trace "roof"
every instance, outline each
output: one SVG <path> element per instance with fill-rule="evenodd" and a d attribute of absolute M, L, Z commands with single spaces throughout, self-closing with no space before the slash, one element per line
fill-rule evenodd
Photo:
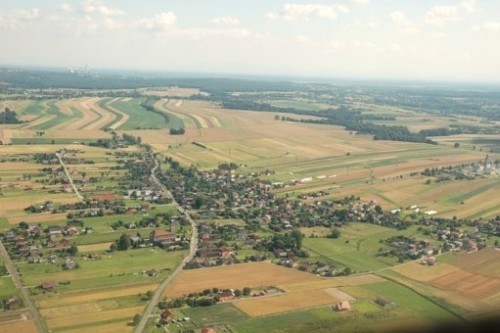
<path fill-rule="evenodd" d="M 164 230 L 155 230 L 151 232 L 151 235 L 154 237 L 171 236 L 175 236 L 175 232 L 168 231 Z"/>
<path fill-rule="evenodd" d="M 212 328 L 202 328 L 201 333 L 216 333 L 216 331 Z"/>
<path fill-rule="evenodd" d="M 166 310 L 162 312 L 161 317 L 164 318 L 168 318 L 173 316 L 174 314 L 170 309 L 166 309 Z"/>

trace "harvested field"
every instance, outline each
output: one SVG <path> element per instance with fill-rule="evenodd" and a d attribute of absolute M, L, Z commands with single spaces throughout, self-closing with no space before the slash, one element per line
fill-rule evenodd
<path fill-rule="evenodd" d="M 326 289 L 325 291 L 337 299 L 342 300 L 340 301 L 346 300 L 351 301 L 355 301 L 355 298 L 348 294 L 344 292 L 337 288 L 328 288 L 330 289 Z"/>
<path fill-rule="evenodd" d="M 254 317 L 274 314 L 283 312 L 292 311 L 322 306 L 332 304 L 341 300 L 322 290 L 312 290 L 306 291 L 296 292 L 278 296 L 258 298 L 251 299 L 234 302 L 235 306 L 250 316 Z"/>
<path fill-rule="evenodd" d="M 3 332 L 11 332 L 34 333 L 38 333 L 38 331 L 35 325 L 32 321 L 28 320 L 24 320 L 22 321 L 18 321 L 1 324 L 0 325 L 0 331 Z"/>
<path fill-rule="evenodd" d="M 440 277 L 460 270 L 459 268 L 449 264 L 443 263 L 439 263 L 434 266 L 423 265 L 419 263 L 415 262 L 410 263 L 406 264 L 395 267 L 393 270 L 398 273 L 409 278 L 419 281 L 430 281 Z"/>
<path fill-rule="evenodd" d="M 138 294 L 147 292 L 149 290 L 155 290 L 159 285 L 155 283 L 149 284 L 126 287 L 111 288 L 101 291 L 90 291 L 86 292 L 70 293 L 62 295 L 57 295 L 53 294 L 49 295 L 41 296 L 37 299 L 37 304 L 42 308 L 58 307 L 63 305 L 67 305 L 81 303 L 86 303 L 106 299 Z"/>
<path fill-rule="evenodd" d="M 187 270 L 180 273 L 167 288 L 164 295 L 170 298 L 182 296 L 194 292 L 199 292 L 209 288 L 235 288 L 254 287 L 289 284 L 297 282 L 318 281 L 322 279 L 307 273 L 268 263 L 263 262 L 261 263 L 252 263 L 201 269 Z"/>
<path fill-rule="evenodd" d="M 357 275 L 342 277 L 338 277 L 334 279 L 340 282 L 338 283 L 342 283 L 346 285 L 353 285 L 353 286 L 369 284 L 381 282 L 386 281 L 385 279 L 377 275 L 373 274 L 366 274 L 362 275 Z"/>
<path fill-rule="evenodd" d="M 59 307 L 43 308 L 39 310 L 41 315 L 45 318 L 52 318 L 65 317 L 79 314 L 84 313 L 91 314 L 102 311 L 96 302 L 92 302 L 90 303 L 84 303 L 72 305 L 67 305 Z"/>
<path fill-rule="evenodd" d="M 497 278 L 500 277 L 500 250 L 492 248 L 485 248 L 485 249 L 469 254 L 463 255 L 450 261 L 449 264 L 453 265 L 467 271 L 486 275 Z"/>
<path fill-rule="evenodd" d="M 45 320 L 48 326 L 52 328 L 56 328 L 74 326 L 91 323 L 98 322 L 108 321 L 123 318 L 131 318 L 137 313 L 141 313 L 144 307 L 134 307 L 128 308 L 115 310 L 96 312 L 91 315 L 92 316 L 87 315 L 77 314 L 63 317 L 48 319 Z"/>
<path fill-rule="evenodd" d="M 311 290 L 330 288 L 337 287 L 345 284 L 334 279 L 324 279 L 324 280 L 304 282 L 300 282 L 280 285 L 277 286 L 287 292 L 299 292 Z"/>
<path fill-rule="evenodd" d="M 95 333 L 123 333 L 132 332 L 133 326 L 127 324 L 123 322 L 113 323 L 107 324 L 97 323 L 94 325 L 86 325 L 81 328 L 58 330 L 55 332 L 76 333 L 86 333 L 90 332 Z"/>
<path fill-rule="evenodd" d="M 104 242 L 106 243 L 101 243 L 85 245 L 79 245 L 78 248 L 79 252 L 91 252 L 104 251 L 109 249 L 110 247 L 114 242 Z"/>
<path fill-rule="evenodd" d="M 442 289 L 453 291 L 468 297 L 479 299 L 487 297 L 500 290 L 500 278 L 496 277 L 488 277 L 483 275 L 471 273 L 466 271 L 460 270 L 439 277 L 430 281 L 431 284 Z"/>

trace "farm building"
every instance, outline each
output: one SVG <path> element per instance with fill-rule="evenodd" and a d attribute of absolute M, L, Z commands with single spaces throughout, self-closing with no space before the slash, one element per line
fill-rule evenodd
<path fill-rule="evenodd" d="M 388 299 L 381 296 L 379 296 L 373 301 L 377 304 L 383 307 L 387 306 L 393 303 Z"/>
<path fill-rule="evenodd" d="M 161 320 L 164 322 L 168 321 L 168 320 L 173 318 L 174 317 L 174 313 L 169 309 L 165 309 L 161 314 Z"/>
<path fill-rule="evenodd" d="M 43 289 L 46 290 L 52 290 L 56 288 L 56 282 L 52 281 L 44 281 L 46 282 L 41 282 L 43 283 L 39 286 Z"/>
<path fill-rule="evenodd" d="M 176 238 L 176 236 L 175 232 L 173 232 L 162 230 L 155 230 L 150 233 L 150 241 L 153 243 L 174 242 L 175 242 Z"/>
<path fill-rule="evenodd" d="M 349 311 L 351 310 L 351 306 L 349 302 L 350 301 L 345 300 L 333 305 L 334 310 L 339 311 Z"/>
<path fill-rule="evenodd" d="M 215 298 L 218 302 L 223 302 L 233 300 L 235 297 L 234 292 L 231 290 L 227 290 L 229 291 L 222 292 L 218 294 Z"/>
<path fill-rule="evenodd" d="M 14 295 L 13 296 L 9 296 L 4 298 L 3 301 L 4 309 L 7 310 L 16 310 L 20 308 L 21 307 L 21 303 L 18 297 L 19 296 Z"/>

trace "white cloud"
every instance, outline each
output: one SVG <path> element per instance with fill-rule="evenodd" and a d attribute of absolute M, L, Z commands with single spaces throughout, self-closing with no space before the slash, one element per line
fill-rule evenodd
<path fill-rule="evenodd" d="M 210 20 L 210 23 L 221 26 L 234 26 L 239 24 L 239 19 L 229 16 L 220 16 L 222 17 L 217 17 Z"/>
<path fill-rule="evenodd" d="M 66 14 L 70 14 L 74 12 L 74 10 L 70 5 L 66 3 L 62 3 L 59 8 L 60 8 L 61 11 Z"/>
<path fill-rule="evenodd" d="M 270 12 L 266 14 L 269 19 L 282 19 L 290 21 L 301 20 L 309 20 L 312 18 L 321 18 L 325 19 L 334 20 L 338 18 L 339 14 L 349 13 L 349 8 L 343 5 L 332 5 L 332 6 L 320 4 L 286 4 L 283 8 L 283 10 L 278 13 Z"/>
<path fill-rule="evenodd" d="M 392 21 L 396 24 L 401 27 L 401 32 L 409 34 L 415 34 L 420 32 L 420 30 L 418 24 L 410 19 L 408 17 L 403 11 L 393 11 L 389 16 Z"/>
<path fill-rule="evenodd" d="M 83 8 L 84 12 L 87 14 L 99 14 L 103 16 L 119 16 L 124 14 L 123 10 L 107 7 L 103 2 L 96 0 L 87 0 Z"/>
<path fill-rule="evenodd" d="M 302 35 L 299 35 L 295 37 L 296 41 L 300 42 L 301 43 L 307 44 L 311 43 L 310 39 L 306 36 Z"/>
<path fill-rule="evenodd" d="M 159 32 L 168 30 L 175 26 L 177 21 L 176 15 L 172 12 L 163 12 L 150 18 L 144 18 L 137 21 L 136 26 L 142 29 L 146 30 L 155 31 Z"/>
<path fill-rule="evenodd" d="M 350 0 L 353 2 L 360 5 L 365 5 L 369 3 L 371 1 L 369 0 Z"/>
<path fill-rule="evenodd" d="M 24 10 L 4 14 L 0 13 L 0 29 L 9 30 L 20 30 L 25 28 L 25 23 L 35 20 L 40 18 L 41 16 L 40 12 L 38 8 L 34 8 L 28 11 Z"/>
<path fill-rule="evenodd" d="M 470 13 L 474 13 L 478 11 L 476 0 L 462 0 L 461 5 L 464 10 Z"/>
<path fill-rule="evenodd" d="M 488 22 L 486 22 L 478 26 L 475 26 L 474 29 L 476 31 L 485 31 L 500 32 L 500 22 L 490 21 Z"/>
<path fill-rule="evenodd" d="M 456 6 L 434 6 L 425 14 L 424 19 L 429 24 L 442 26 L 449 22 L 461 20 Z"/>

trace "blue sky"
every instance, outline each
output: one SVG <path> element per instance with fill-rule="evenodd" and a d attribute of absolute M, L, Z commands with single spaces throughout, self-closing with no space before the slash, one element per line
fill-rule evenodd
<path fill-rule="evenodd" d="M 394 79 L 481 81 L 500 82 L 500 1 L 492 0 L 278 0 L 174 0 L 170 1 L 150 0 L 86 0 L 68 1 L 46 0 L 19 0 L 0 3 L 0 64 L 69 67 L 77 67 L 162 70 L 230 74 L 274 75 Z"/>

